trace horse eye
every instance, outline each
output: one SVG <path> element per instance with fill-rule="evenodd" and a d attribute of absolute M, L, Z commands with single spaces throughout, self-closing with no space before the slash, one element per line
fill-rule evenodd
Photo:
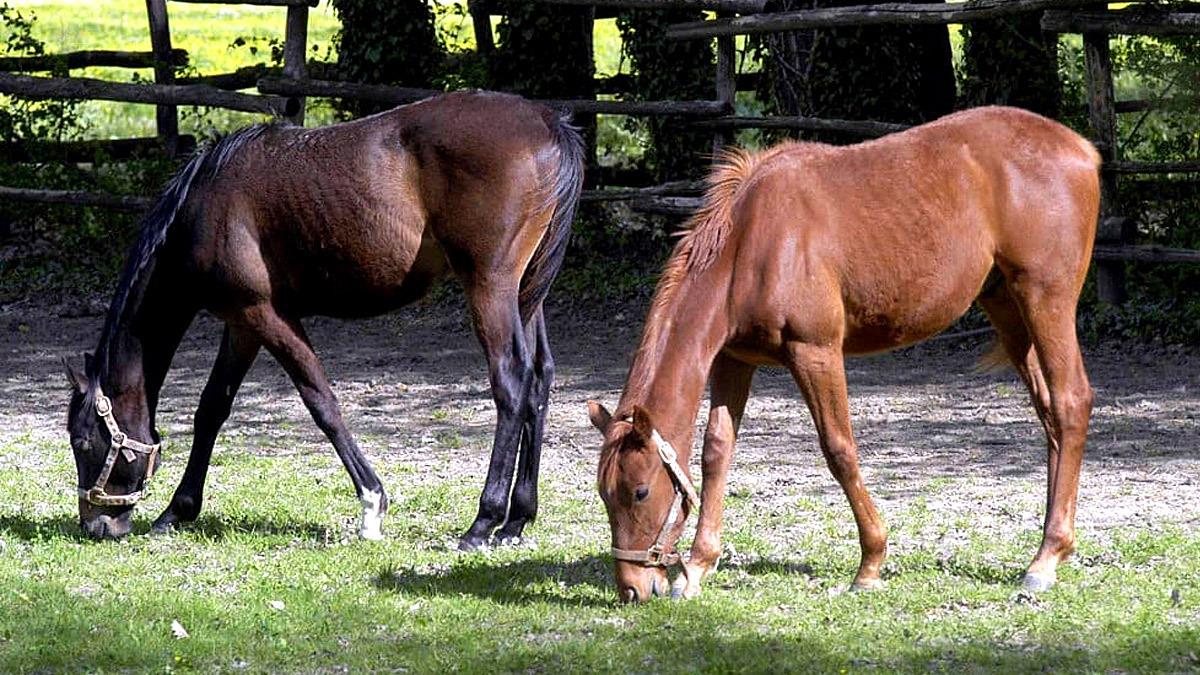
<path fill-rule="evenodd" d="M 646 486 L 642 486 L 637 488 L 635 492 L 635 496 L 638 502 L 645 500 L 649 492 L 649 488 Z"/>

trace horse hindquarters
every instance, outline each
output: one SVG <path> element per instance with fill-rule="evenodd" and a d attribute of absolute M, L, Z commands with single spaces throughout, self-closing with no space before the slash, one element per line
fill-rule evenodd
<path fill-rule="evenodd" d="M 1051 182 L 1043 187 L 1041 199 L 1054 202 L 1056 209 L 1011 209 L 996 261 L 1005 278 L 1003 286 L 979 299 L 998 331 L 1002 345 L 1029 388 L 1036 411 L 1047 436 L 1047 503 L 1042 543 L 1024 578 L 1025 588 L 1044 591 L 1055 583 L 1057 565 L 1072 553 L 1076 544 L 1074 522 L 1079 478 L 1093 398 L 1077 338 L 1075 318 L 1078 299 L 1091 256 L 1099 204 L 1098 158 L 1089 147 L 1083 147 L 1084 160 L 1064 159 L 1057 175 L 1042 178 Z"/>
<path fill-rule="evenodd" d="M 472 310 L 475 330 L 488 360 L 490 381 L 497 410 L 497 422 L 489 466 L 476 518 L 460 541 L 459 549 L 470 550 L 485 544 L 493 529 L 504 524 L 497 537 L 502 541 L 517 541 L 537 511 L 537 480 L 549 392 L 553 377 L 553 362 L 541 307 L 551 284 L 562 264 L 582 183 L 582 139 L 558 114 L 542 111 L 551 152 L 546 152 L 545 137 L 535 141 L 530 164 L 499 160 L 495 175 L 463 182 L 458 193 L 449 197 L 457 205 L 481 205 L 477 210 L 464 206 L 455 214 L 455 232 L 446 232 L 442 242 L 466 291 Z M 519 454 L 521 470 L 513 484 Z"/>

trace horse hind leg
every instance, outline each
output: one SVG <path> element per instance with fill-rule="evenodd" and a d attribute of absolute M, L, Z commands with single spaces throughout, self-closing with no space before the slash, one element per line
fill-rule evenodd
<path fill-rule="evenodd" d="M 203 499 L 203 491 L 215 440 L 222 426 L 229 416 L 233 401 L 247 372 L 253 363 L 260 348 L 260 341 L 248 331 L 226 326 L 217 357 L 194 416 L 194 431 L 192 447 L 184 474 L 168 506 L 153 524 L 152 530 L 157 533 L 166 533 L 181 522 L 192 522 L 198 517 Z"/>
<path fill-rule="evenodd" d="M 1029 391 L 1033 407 L 1045 434 L 1049 453 L 1048 458 L 1051 474 L 1048 485 L 1054 485 L 1053 471 L 1056 467 L 1053 459 L 1058 451 L 1058 438 L 1054 426 L 1049 390 L 1028 330 L 1015 301 L 1010 294 L 1006 284 L 1002 282 L 986 290 L 977 300 L 997 332 L 997 341 L 992 351 L 983 358 L 980 369 L 987 370 L 994 366 L 1011 365 L 1017 372 Z"/>
<path fill-rule="evenodd" d="M 503 525 L 496 533 L 496 540 L 500 543 L 519 543 L 525 526 L 536 519 L 538 504 L 538 475 L 550 392 L 554 378 L 554 362 L 547 335 L 543 310 L 540 306 L 531 318 L 526 334 L 529 344 L 533 346 L 533 376 L 527 395 L 527 407 L 522 428 L 518 464 L 507 517 Z"/>
<path fill-rule="evenodd" d="M 1025 326 L 1032 349 L 1027 352 L 1026 362 L 1036 407 L 1041 408 L 1048 439 L 1048 455 L 1047 506 L 1041 545 L 1026 573 L 1023 584 L 1028 590 L 1041 591 L 1049 588 L 1055 583 L 1057 566 L 1075 550 L 1074 523 L 1080 471 L 1093 399 L 1076 334 L 1075 315 L 1079 284 L 1062 278 L 1054 281 L 1046 281 L 1026 275 L 1007 282 L 1007 291 Z"/>
<path fill-rule="evenodd" d="M 476 332 L 488 361 L 490 382 L 497 411 L 497 422 L 485 485 L 480 496 L 477 516 L 459 543 L 459 549 L 465 551 L 474 550 L 486 544 L 492 530 L 503 523 L 508 515 L 510 493 L 534 375 L 534 365 L 520 316 L 516 285 L 480 283 L 465 283 L 472 310 Z M 536 472 L 536 465 L 531 461 L 526 467 Z"/>

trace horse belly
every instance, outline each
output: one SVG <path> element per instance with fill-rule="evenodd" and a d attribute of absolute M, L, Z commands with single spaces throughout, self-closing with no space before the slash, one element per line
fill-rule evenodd
<path fill-rule="evenodd" d="M 425 295 L 436 280 L 445 275 L 448 266 L 444 252 L 435 239 L 427 231 L 416 247 L 397 245 L 390 248 L 382 242 L 369 257 L 348 261 L 337 258 L 317 267 L 316 273 L 321 279 L 306 283 L 309 309 L 311 313 L 348 318 L 372 316 L 393 310 L 416 301 Z"/>
<path fill-rule="evenodd" d="M 965 313 L 973 302 L 993 265 L 992 254 L 984 251 L 959 250 L 945 256 L 934 256 L 923 264 L 911 261 L 906 265 L 889 268 L 885 274 L 871 275 L 849 280 L 843 287 L 843 300 L 845 315 L 844 351 L 849 354 L 865 354 L 889 350 L 917 343 L 942 331 Z"/>

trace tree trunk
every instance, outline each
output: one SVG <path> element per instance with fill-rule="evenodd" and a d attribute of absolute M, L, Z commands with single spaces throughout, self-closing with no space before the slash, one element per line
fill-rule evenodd
<path fill-rule="evenodd" d="M 964 61 L 963 99 L 966 106 L 1000 104 L 1020 107 L 1052 117 L 1058 117 L 1061 112 L 1061 84 L 1059 79 L 1057 59 L 1057 35 L 1042 32 L 1040 24 L 1040 13 L 976 22 L 962 26 Z"/>
<path fill-rule="evenodd" d="M 953 110 L 955 101 L 955 85 L 948 31 L 944 26 L 874 26 L 800 31 L 769 36 L 763 40 L 766 51 L 766 93 L 775 112 L 788 115 L 855 120 L 869 120 L 914 124 L 934 119 Z M 780 0 L 772 5 L 779 10 L 789 10 L 862 4 L 857 0 Z M 854 139 L 838 135 L 820 134 L 822 141 L 848 142 Z M 919 0 L 910 4 L 926 4 L 932 0 Z"/>

